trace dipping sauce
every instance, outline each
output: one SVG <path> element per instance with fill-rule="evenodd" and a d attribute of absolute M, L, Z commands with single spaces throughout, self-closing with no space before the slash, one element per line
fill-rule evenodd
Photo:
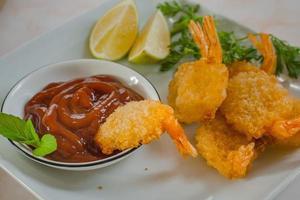
<path fill-rule="evenodd" d="M 108 156 L 101 153 L 101 151 L 94 142 L 94 137 L 97 132 L 99 127 L 116 108 L 130 101 L 138 101 L 144 98 L 134 91 L 128 88 L 115 78 L 107 75 L 100 75 L 90 77 L 77 79 L 65 82 L 61 82 L 51 83 L 29 100 L 24 108 L 25 112 L 25 119 L 31 119 L 37 132 L 41 135 L 49 132 L 56 137 L 58 146 L 57 150 L 53 153 L 47 156 L 47 158 L 58 161 L 69 162 L 84 162 L 102 159 Z"/>

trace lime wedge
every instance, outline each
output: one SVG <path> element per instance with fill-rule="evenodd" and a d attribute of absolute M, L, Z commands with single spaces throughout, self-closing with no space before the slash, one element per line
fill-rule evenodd
<path fill-rule="evenodd" d="M 167 23 L 163 15 L 159 10 L 154 15 L 150 17 L 137 39 L 129 55 L 129 61 L 133 63 L 142 64 L 149 64 L 154 63 L 165 58 L 169 53 L 170 38 L 170 34 Z"/>
<path fill-rule="evenodd" d="M 138 30 L 138 16 L 136 6 L 133 0 L 123 0 L 118 4 L 111 9 L 102 17 L 98 21 L 94 27 L 90 36 L 89 41 L 89 47 L 91 52 L 94 57 L 102 59 L 113 60 L 117 60 L 125 56 L 132 46 L 136 38 Z"/>

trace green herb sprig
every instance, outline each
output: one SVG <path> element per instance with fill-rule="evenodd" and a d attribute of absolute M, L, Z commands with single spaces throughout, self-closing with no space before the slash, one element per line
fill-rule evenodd
<path fill-rule="evenodd" d="M 18 117 L 11 115 L 3 113 L 0 113 L 0 135 L 1 135 L 11 140 L 29 145 L 33 147 L 34 147 L 33 154 L 37 156 L 44 156 L 49 154 L 53 152 L 57 149 L 57 144 L 56 139 L 53 135 L 49 134 L 44 134 L 41 139 L 39 137 L 35 130 L 31 120 L 26 120 L 28 121 L 23 120 Z"/>
<path fill-rule="evenodd" d="M 161 63 L 160 71 L 167 71 L 171 69 L 184 58 L 192 58 L 199 59 L 201 56 L 198 48 L 195 44 L 188 30 L 188 24 L 191 19 L 198 22 L 202 23 L 202 16 L 198 15 L 199 5 L 195 5 L 176 2 L 178 1 L 172 1 L 170 2 L 165 2 L 158 5 L 158 9 L 160 9 L 162 13 L 172 21 L 171 30 L 172 41 L 170 47 L 170 53 Z M 223 63 L 228 64 L 238 61 L 242 61 L 244 60 L 255 63 L 259 63 L 263 61 L 263 59 L 259 54 L 257 50 L 250 45 L 247 36 L 239 38 L 232 32 L 219 31 L 218 33 L 223 52 Z M 286 42 L 272 35 L 271 34 L 272 41 L 277 54 L 277 60 L 276 75 L 283 73 L 285 68 L 291 78 L 298 78 L 300 74 L 300 48 L 292 46 Z"/>
<path fill-rule="evenodd" d="M 248 39 L 247 37 L 237 38 L 237 36 L 233 33 L 235 32 L 230 32 L 220 31 L 222 32 L 218 32 L 219 39 L 222 47 L 223 53 L 223 63 L 226 64 L 230 64 L 237 61 L 241 61 L 245 60 L 250 62 L 251 61 L 257 61 L 261 59 L 261 58 L 258 54 L 256 49 L 250 46 L 246 46 L 246 45 L 242 43 L 244 42 Z"/>
<path fill-rule="evenodd" d="M 158 5 L 158 7 L 166 17 L 177 17 L 178 19 L 173 22 L 171 32 L 172 38 L 172 42 L 170 46 L 170 54 L 162 61 L 160 71 L 167 71 L 175 66 L 179 62 L 184 58 L 191 57 L 197 59 L 201 57 L 199 49 L 194 42 L 189 32 L 188 27 L 188 23 L 192 20 L 201 23 L 203 17 L 198 15 L 199 5 L 186 4 L 182 4 L 175 1 L 170 2 L 165 2 Z M 247 61 L 260 59 L 255 48 L 247 46 L 242 43 L 248 38 L 237 38 L 233 32 L 218 32 L 220 41 L 223 51 L 223 61 L 226 65 L 232 63 L 236 61 L 247 60 Z"/>
<path fill-rule="evenodd" d="M 190 22 L 190 20 L 198 21 L 198 22 L 202 21 L 202 16 L 198 16 L 196 13 L 198 12 L 200 7 L 199 5 L 195 5 L 183 3 L 179 3 L 175 1 L 171 1 L 173 2 L 165 2 L 158 5 L 157 8 L 160 9 L 163 14 L 167 17 L 172 17 L 174 21 L 172 27 L 171 34 L 172 36 L 176 35 L 176 34 L 186 30 L 189 22 Z M 177 18 L 176 20 L 174 19 Z"/>
<path fill-rule="evenodd" d="M 277 75 L 281 74 L 284 70 L 285 69 L 287 70 L 288 74 L 291 78 L 298 78 L 300 74 L 300 48 L 298 47 L 293 46 L 289 45 L 286 41 L 281 40 L 273 35 L 271 35 L 271 38 L 276 51 L 277 57 L 277 64 L 276 73 Z"/>
<path fill-rule="evenodd" d="M 172 18 L 172 27 L 171 31 L 172 41 L 170 47 L 170 54 L 162 61 L 160 71 L 167 71 L 174 67 L 174 66 L 184 58 L 191 57 L 196 59 L 200 59 L 200 53 L 198 48 L 194 42 L 189 32 L 188 27 L 188 23 L 192 20 L 199 22 L 202 22 L 202 17 L 196 14 L 199 9 L 199 5 L 182 4 L 175 1 L 170 2 L 165 2 L 158 5 L 158 9 L 160 9 L 163 14 L 167 17 Z"/>
<path fill-rule="evenodd" d="M 160 70 L 163 71 L 167 71 L 174 67 L 178 62 L 184 58 L 189 57 L 196 58 L 194 59 L 199 59 L 200 57 L 200 52 L 198 48 L 191 38 L 188 31 L 186 29 L 185 31 L 181 31 L 180 36 L 177 40 L 173 41 L 170 46 L 170 53 L 162 62 Z"/>

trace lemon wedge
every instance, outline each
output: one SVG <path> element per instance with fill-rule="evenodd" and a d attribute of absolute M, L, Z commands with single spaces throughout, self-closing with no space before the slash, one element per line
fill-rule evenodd
<path fill-rule="evenodd" d="M 111 60 L 117 60 L 123 57 L 129 51 L 133 44 L 136 38 L 138 30 L 138 16 L 136 6 L 134 0 L 124 0 L 105 13 L 105 15 L 98 20 L 91 33 L 89 40 L 89 47 L 91 52 L 94 57 L 102 59 Z"/>
<path fill-rule="evenodd" d="M 158 11 L 151 17 L 150 17 L 137 39 L 129 55 L 129 61 L 133 63 L 142 64 L 149 64 L 154 63 L 165 58 L 169 53 L 170 38 L 170 34 L 167 23 L 163 15 L 160 11 Z"/>

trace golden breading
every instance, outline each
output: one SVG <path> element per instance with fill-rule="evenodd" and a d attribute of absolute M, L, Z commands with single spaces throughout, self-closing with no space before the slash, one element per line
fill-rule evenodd
<path fill-rule="evenodd" d="M 197 121 L 201 121 L 214 118 L 216 111 L 226 97 L 226 90 L 228 79 L 228 71 L 225 65 L 219 64 L 208 64 L 200 60 L 190 63 L 186 63 L 180 66 L 175 74 L 173 79 L 169 85 L 169 93 L 168 100 L 170 105 L 174 108 L 176 117 L 182 122 L 189 123 Z"/>
<path fill-rule="evenodd" d="M 194 156 L 198 155 L 196 149 L 191 145 L 186 137 L 183 129 L 174 117 L 173 110 L 171 107 L 163 104 L 158 101 L 144 100 L 145 101 L 130 102 L 123 106 L 116 109 L 107 119 L 105 123 L 101 125 L 95 139 L 96 142 L 99 146 L 104 154 L 111 154 L 115 150 L 123 150 L 136 147 L 142 144 L 146 144 L 155 139 L 158 139 L 163 132 L 167 131 L 175 143 L 180 153 Z"/>
<path fill-rule="evenodd" d="M 218 170 L 218 172 L 226 177 L 231 179 L 244 177 L 250 168 L 253 161 L 257 156 L 261 152 L 266 148 L 267 141 L 262 139 L 257 141 L 253 140 L 249 141 L 246 136 L 235 131 L 230 128 L 226 123 L 224 117 L 217 116 L 215 119 L 205 124 L 198 129 L 196 133 L 196 147 L 200 155 L 207 161 L 208 165 Z"/>
<path fill-rule="evenodd" d="M 261 70 L 256 71 L 240 72 L 229 80 L 227 91 L 227 97 L 223 103 L 220 110 L 226 118 L 227 122 L 232 125 L 238 131 L 245 134 L 250 138 L 259 138 L 270 129 L 275 121 L 285 119 L 290 115 L 293 105 L 292 100 L 288 95 L 288 91 L 280 85 L 274 76 L 268 74 Z"/>
<path fill-rule="evenodd" d="M 236 75 L 240 73 L 241 72 L 248 72 L 252 71 L 256 72 L 260 70 L 259 68 L 250 63 L 246 61 L 238 61 L 233 63 L 228 67 L 229 71 L 229 77 L 231 78 Z"/>

